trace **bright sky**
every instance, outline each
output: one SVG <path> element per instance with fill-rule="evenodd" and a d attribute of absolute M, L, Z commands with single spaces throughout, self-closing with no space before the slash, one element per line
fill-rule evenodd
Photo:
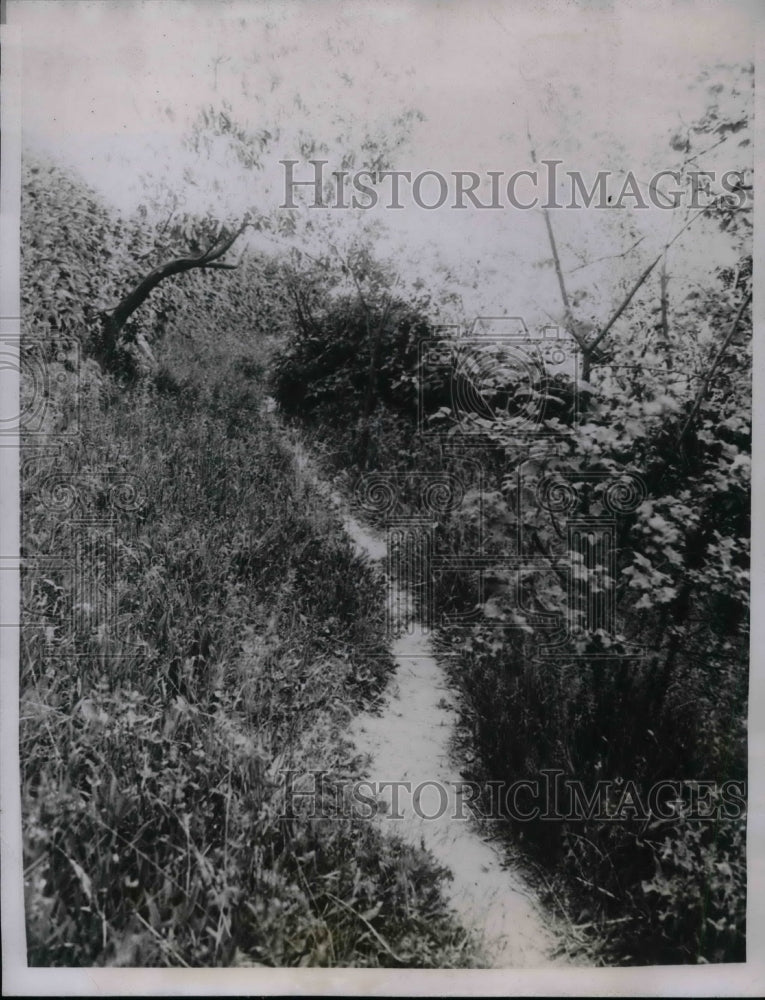
<path fill-rule="evenodd" d="M 396 166 L 414 171 L 503 170 L 508 174 L 531 166 L 526 128 L 529 122 L 539 157 L 563 159 L 565 169 L 634 171 L 642 179 L 655 167 L 674 167 L 667 141 L 680 122 L 692 120 L 702 107 L 688 87 L 703 66 L 753 60 L 753 4 L 730 2 L 524 2 L 369 2 L 229 0 L 75 0 L 8 0 L 8 21 L 23 28 L 24 89 L 23 124 L 27 142 L 73 164 L 108 200 L 129 211 L 142 195 L 138 177 L 148 171 L 181 175 L 180 137 L 202 105 L 228 100 L 237 118 L 254 126 L 280 126 L 282 137 L 267 154 L 264 172 L 229 184 L 225 192 L 234 208 L 280 190 L 287 141 L 301 125 L 330 144 L 345 127 L 355 136 L 366 123 L 383 128 L 407 107 L 424 114 Z M 461 274 L 468 310 L 533 309 L 528 281 L 513 278 L 547 251 L 543 221 L 539 212 L 450 210 L 383 212 L 389 249 L 413 255 L 425 270 L 437 257 Z M 582 212 L 556 215 L 562 240 L 604 240 L 600 220 Z M 534 276 L 534 295 L 559 306 L 550 273 Z"/>

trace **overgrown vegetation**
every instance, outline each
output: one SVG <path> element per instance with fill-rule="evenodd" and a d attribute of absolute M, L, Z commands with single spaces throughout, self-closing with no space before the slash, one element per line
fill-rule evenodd
<path fill-rule="evenodd" d="M 589 799 L 605 781 L 601 815 L 573 815 L 566 799 L 556 817 L 507 818 L 515 834 L 546 868 L 562 878 L 570 920 L 606 940 L 615 961 L 638 964 L 737 961 L 745 959 L 746 882 L 744 801 L 747 771 L 748 613 L 751 331 L 751 219 L 737 197 L 712 199 L 697 218 L 680 217 L 677 235 L 648 267 L 639 257 L 603 320 L 593 327 L 574 316 L 552 229 L 549 234 L 566 312 L 567 342 L 585 362 L 576 379 L 525 381 L 497 355 L 486 365 L 486 349 L 442 336 L 439 363 L 424 365 L 410 340 L 396 337 L 392 311 L 404 308 L 364 257 L 341 264 L 353 272 L 357 304 L 337 296 L 312 317 L 301 310 L 289 351 L 276 362 L 273 388 L 285 411 L 307 419 L 327 461 L 354 488 L 370 470 L 389 486 L 396 505 L 376 508 L 381 524 L 394 513 L 419 514 L 435 523 L 434 552 L 446 567 L 451 557 L 483 557 L 483 566 L 435 570 L 409 584 L 432 587 L 453 679 L 463 694 L 464 726 L 477 752 L 472 776 L 485 780 L 540 782 L 546 771 L 579 782 Z M 666 254 L 677 238 L 701 217 L 710 240 L 724 232 L 731 265 L 711 262 L 706 282 L 669 295 Z M 747 108 L 725 117 L 726 87 L 709 79 L 710 108 L 673 147 L 687 154 L 682 171 L 714 136 L 720 142 L 747 127 Z M 429 304 L 412 302 L 405 330 L 432 336 Z M 367 376 L 379 340 L 396 380 L 383 386 Z M 424 486 L 437 473 L 453 496 L 436 506 Z M 606 557 L 592 520 L 611 523 L 610 557 Z M 731 94 L 746 106 L 748 70 L 743 70 Z M 567 528 L 580 518 L 585 537 L 575 542 Z M 652 811 L 643 808 L 650 791 L 663 782 Z M 571 419 L 571 390 L 579 393 L 580 416 Z M 359 417 L 364 387 L 372 397 Z M 472 396 L 459 383 L 472 379 Z"/>
<path fill-rule="evenodd" d="M 139 251 L 148 242 L 139 219 L 129 224 L 117 219 L 72 177 L 28 159 L 24 191 L 23 290 L 26 370 L 45 374 L 23 386 L 33 413 L 23 444 L 23 633 L 21 669 L 21 742 L 28 956 L 30 965 L 185 965 L 464 966 L 477 961 L 474 947 L 446 911 L 439 888 L 445 875 L 426 854 L 381 836 L 368 820 L 311 818 L 310 800 L 299 800 L 290 819 L 282 772 L 322 770 L 338 781 L 358 774 L 346 733 L 348 715 L 373 702 L 391 667 L 383 630 L 384 583 L 354 552 L 333 516 L 298 473 L 278 427 L 263 410 L 261 382 L 269 345 L 287 320 L 278 265 L 249 256 L 231 275 L 190 273 L 157 287 L 125 337 L 121 380 L 105 374 L 90 358 L 94 309 L 114 303 L 137 275 Z"/>
<path fill-rule="evenodd" d="M 360 819 L 285 818 L 282 773 L 321 769 L 333 780 L 357 773 L 346 733 L 348 715 L 373 702 L 391 669 L 383 632 L 384 582 L 353 551 L 326 506 L 300 477 L 262 395 L 266 375 L 284 414 L 304 423 L 351 493 L 371 473 L 384 488 L 356 494 L 365 513 L 384 522 L 394 513 L 423 515 L 437 558 L 412 590 L 435 595 L 437 636 L 462 697 L 467 774 L 485 783 L 576 781 L 584 799 L 558 801 L 552 815 L 506 813 L 508 829 L 543 869 L 576 934 L 595 934 L 609 960 L 626 964 L 740 961 L 745 957 L 745 825 L 749 554 L 751 225 L 746 184 L 713 197 L 695 214 L 677 209 L 675 229 L 655 257 L 612 212 L 604 230 L 614 236 L 612 294 L 565 271 L 567 248 L 559 246 L 548 214 L 549 259 L 561 291 L 562 349 L 583 363 L 553 379 L 503 348 L 440 330 L 439 306 L 410 275 L 409 293 L 375 257 L 373 229 L 342 255 L 327 235 L 324 255 L 263 258 L 245 249 L 238 268 L 222 276 L 205 267 L 238 229 L 157 204 L 120 220 L 70 176 L 27 157 L 24 199 L 23 287 L 26 429 L 23 472 L 24 622 L 21 714 L 28 937 L 31 964 L 471 965 L 477 952 L 442 904 L 439 872 L 426 855 L 384 838 Z M 672 140 L 683 184 L 707 153 L 728 141 L 747 165 L 750 71 L 745 67 L 722 82 L 709 77 L 707 112 Z M 227 113 L 204 114 L 193 134 L 195 154 L 209 138 L 231 144 L 240 167 L 252 172 L 269 134 L 241 132 Z M 160 281 L 116 330 L 108 320 L 142 280 L 183 246 L 204 262 Z M 695 282 L 692 239 L 698 231 L 722 250 Z"/>

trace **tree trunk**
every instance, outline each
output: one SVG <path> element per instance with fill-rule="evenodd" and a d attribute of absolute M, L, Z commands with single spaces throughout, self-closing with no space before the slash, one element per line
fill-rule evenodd
<path fill-rule="evenodd" d="M 101 324 L 101 339 L 94 353 L 101 366 L 106 369 L 113 369 L 117 359 L 120 335 L 128 319 L 143 303 L 155 287 L 166 278 L 194 269 L 217 269 L 230 270 L 235 269 L 238 265 L 220 261 L 249 224 L 247 219 L 231 236 L 224 235 L 215 240 L 207 250 L 195 257 L 178 257 L 157 266 L 138 282 L 119 302 L 113 309 L 104 311 L 100 314 Z"/>

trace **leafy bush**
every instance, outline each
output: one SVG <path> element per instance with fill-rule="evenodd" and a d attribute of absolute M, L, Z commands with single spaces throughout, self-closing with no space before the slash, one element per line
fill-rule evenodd
<path fill-rule="evenodd" d="M 412 419 L 416 416 L 418 347 L 419 341 L 432 335 L 430 323 L 416 303 L 381 295 L 370 301 L 355 295 L 336 297 L 316 314 L 301 312 L 291 341 L 273 366 L 273 382 L 275 397 L 287 414 L 314 419 L 323 414 L 327 419 L 367 417 L 381 406 Z"/>
<path fill-rule="evenodd" d="M 748 266 L 743 258 L 732 283 L 721 270 L 684 316 L 677 343 L 648 345 L 631 328 L 613 340 L 620 363 L 592 372 L 584 418 L 575 427 L 554 417 L 547 422 L 552 438 L 528 445 L 515 440 L 511 409 L 498 407 L 481 420 L 482 442 L 469 451 L 417 435 L 412 424 L 397 408 L 385 405 L 353 425 L 333 419 L 330 399 L 313 433 L 336 470 L 354 466 L 347 483 L 371 468 L 393 476 L 399 514 L 419 514 L 435 522 L 434 549 L 440 557 L 472 555 L 481 536 L 484 553 L 497 556 L 491 594 L 473 569 L 430 574 L 439 612 L 473 617 L 473 626 L 441 627 L 439 639 L 451 655 L 446 662 L 463 697 L 464 725 L 475 778 L 512 783 L 553 768 L 592 787 L 598 780 L 632 780 L 644 791 L 660 780 L 746 782 L 751 348 L 746 303 Z M 687 817 L 688 798 L 679 801 L 676 819 L 658 832 L 635 822 L 532 821 L 511 823 L 514 834 L 542 864 L 559 874 L 571 912 L 605 942 L 616 963 L 739 961 L 745 949 L 745 821 L 733 819 L 698 821 Z M 518 493 L 513 470 L 520 467 L 534 483 L 548 476 L 583 486 L 584 513 L 596 518 L 604 511 L 603 481 L 636 474 L 646 490 L 633 512 L 616 519 L 614 576 L 569 550 L 564 519 L 542 505 L 532 491 Z M 552 633 L 536 624 L 533 612 L 544 612 L 564 635 L 568 630 L 568 578 L 553 570 L 568 560 L 578 591 L 614 589 L 617 635 L 577 630 L 557 656 L 541 660 L 534 654 Z M 423 501 L 422 482 L 433 472 L 460 480 L 462 500 L 438 514 Z M 507 554 L 536 559 L 518 583 L 507 567 Z M 467 413 L 442 417 L 442 428 L 464 431 L 476 421 Z M 725 334 L 736 334 L 709 385 L 704 382 Z M 618 658 L 631 644 L 644 648 L 645 656 Z M 528 546 L 517 552 L 513 539 L 521 526 Z M 677 368 L 693 374 L 678 381 Z"/>

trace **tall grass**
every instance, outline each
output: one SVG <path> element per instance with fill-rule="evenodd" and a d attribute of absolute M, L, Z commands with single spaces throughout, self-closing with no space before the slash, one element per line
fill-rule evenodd
<path fill-rule="evenodd" d="M 384 583 L 353 550 L 334 518 L 298 473 L 278 428 L 261 408 L 262 351 L 234 352 L 230 343 L 170 337 L 154 378 L 121 389 L 87 366 L 83 369 L 79 423 L 66 385 L 49 400 L 50 430 L 78 431 L 54 453 L 26 447 L 23 485 L 24 613 L 21 672 L 21 740 L 28 951 L 30 965 L 202 965 L 463 966 L 477 961 L 473 945 L 447 912 L 438 889 L 445 875 L 426 855 L 380 835 L 365 819 L 315 819 L 303 808 L 286 820 L 282 771 L 323 769 L 332 779 L 355 775 L 354 753 L 345 736 L 349 714 L 370 703 L 391 669 L 383 631 Z M 135 497 L 111 489 L 120 476 L 131 476 Z M 89 581 L 95 604 L 84 600 L 82 580 Z M 111 604 L 111 618 L 98 611 L 98 602 Z"/>

